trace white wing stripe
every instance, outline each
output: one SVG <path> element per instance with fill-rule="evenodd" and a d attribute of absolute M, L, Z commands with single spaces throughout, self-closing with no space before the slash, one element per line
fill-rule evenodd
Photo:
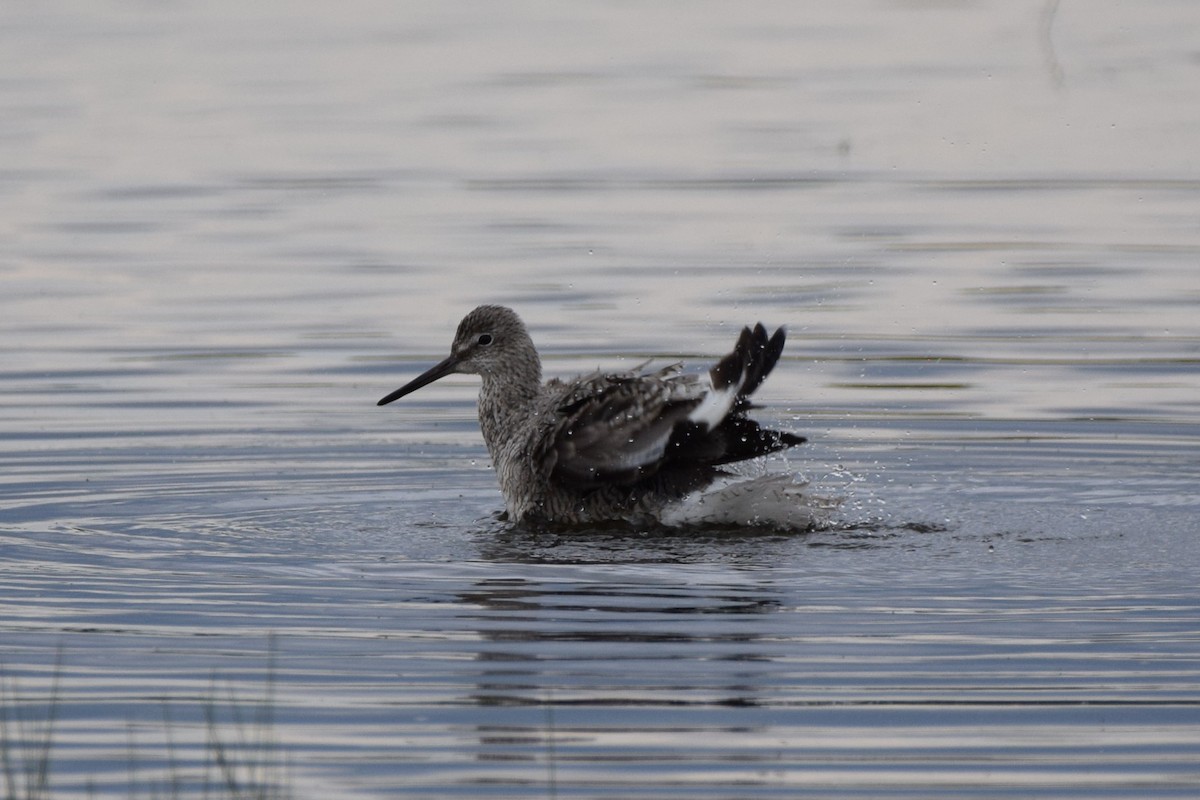
<path fill-rule="evenodd" d="M 704 424 L 711 430 L 721 423 L 729 413 L 738 396 L 741 387 L 745 381 L 745 370 L 737 382 L 721 390 L 713 389 L 710 378 L 708 382 L 709 387 L 702 400 L 687 416 L 690 421 Z"/>

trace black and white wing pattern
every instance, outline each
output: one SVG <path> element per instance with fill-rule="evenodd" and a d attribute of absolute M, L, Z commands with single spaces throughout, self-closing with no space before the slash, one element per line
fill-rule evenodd
<path fill-rule="evenodd" d="M 555 418 L 541 459 L 550 479 L 578 487 L 631 484 L 673 469 L 710 468 L 767 454 L 805 441 L 804 437 L 766 429 L 745 415 L 753 406 L 748 399 L 775 365 L 783 348 L 785 335 L 782 327 L 769 337 L 763 325 L 743 329 L 734 350 L 703 375 L 682 375 L 677 365 L 656 372 L 596 373 L 562 385 L 570 388 L 554 410 Z"/>

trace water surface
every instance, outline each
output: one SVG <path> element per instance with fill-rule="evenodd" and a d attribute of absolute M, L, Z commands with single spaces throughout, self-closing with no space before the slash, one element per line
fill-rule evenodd
<path fill-rule="evenodd" d="M 1196 11 L 1190 2 L 1139 5 L 850 3 L 798 12 L 792 3 L 649 8 L 608 4 L 471 6 L 108 3 L 86 7 L 14 6 L 0 11 L 0 353 L 0 681 L 12 754 L 35 756 L 50 706 L 54 797 L 219 794 L 218 749 L 233 753 L 238 780 L 277 782 L 297 797 L 1194 797 L 1200 789 L 1200 550 L 1200 370 Z M 762 418 L 810 436 L 810 444 L 757 468 L 798 471 L 845 501 L 832 527 L 809 534 L 605 531 L 574 535 L 509 527 L 474 419 L 474 380 L 453 377 L 381 410 L 374 401 L 444 355 L 458 318 L 480 301 L 512 304 L 527 320 L 552 375 L 682 356 L 695 369 L 725 352 L 744 323 L 787 324 L 790 346 L 762 393 Z"/>

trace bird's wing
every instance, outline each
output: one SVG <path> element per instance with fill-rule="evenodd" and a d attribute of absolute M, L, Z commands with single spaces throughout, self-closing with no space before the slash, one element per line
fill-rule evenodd
<path fill-rule="evenodd" d="M 652 374 L 625 373 L 614 375 L 597 374 L 575 382 L 558 405 L 553 429 L 547 443 L 543 463 L 552 478 L 578 486 L 631 483 L 656 472 L 663 462 L 674 430 L 702 400 L 702 390 L 692 377 L 675 375 L 675 367 Z"/>
<path fill-rule="evenodd" d="M 559 392 L 544 436 L 539 438 L 542 468 L 553 479 L 585 488 L 607 484 L 630 484 L 659 472 L 704 469 L 765 455 L 805 441 L 801 436 L 765 429 L 745 415 L 752 406 L 749 398 L 775 366 L 784 346 L 785 333 L 782 328 L 769 336 L 761 324 L 743 329 L 733 350 L 702 376 L 681 375 L 677 364 L 654 373 L 591 374 L 568 384 L 554 383 Z"/>

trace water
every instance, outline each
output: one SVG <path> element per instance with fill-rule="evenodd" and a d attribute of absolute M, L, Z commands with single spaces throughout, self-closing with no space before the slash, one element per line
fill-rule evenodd
<path fill-rule="evenodd" d="M 649 8 L 622 5 L 176 4 L 11 5 L 0 11 L 0 353 L 0 684 L 12 757 L 35 756 L 50 706 L 54 797 L 197 794 L 223 782 L 213 751 L 232 753 L 237 780 L 279 782 L 297 797 L 1195 797 L 1200 780 L 1200 604 L 1195 587 L 1200 474 L 1200 244 L 1194 3 L 1162 1 L 1137 5 L 860 3 Z M 804 536 L 601 531 L 575 536 L 509 528 L 476 426 L 472 379 L 448 379 L 382 410 L 373 402 L 446 353 L 456 320 L 478 301 L 513 304 L 527 320 L 553 375 L 681 355 L 698 367 L 726 350 L 743 323 L 788 324 L 789 350 L 763 391 L 764 417 L 812 439 L 769 468 L 798 470 L 846 500 L 834 528 Z"/>

